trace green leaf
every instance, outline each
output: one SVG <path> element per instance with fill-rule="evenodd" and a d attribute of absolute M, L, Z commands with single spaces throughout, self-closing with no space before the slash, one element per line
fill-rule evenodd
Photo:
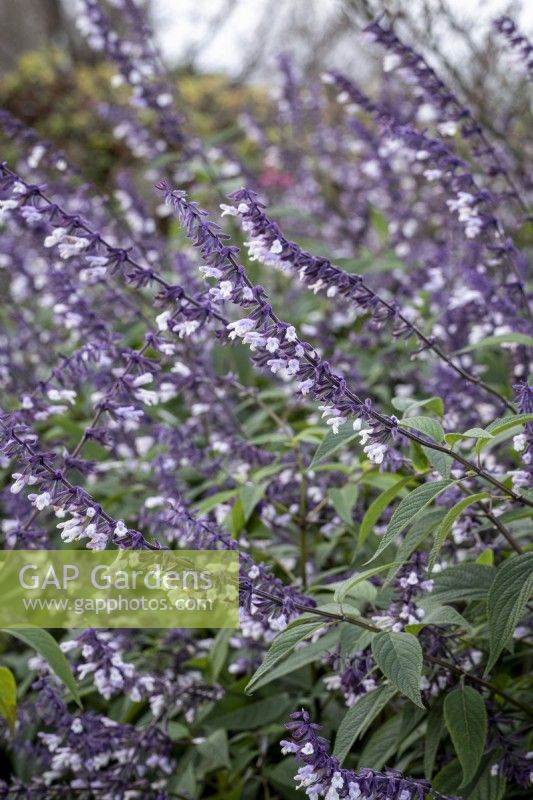
<path fill-rule="evenodd" d="M 357 585 L 371 577 L 389 569 L 392 564 L 388 564 L 368 569 L 341 582 L 336 589 L 334 595 L 335 602 L 342 603 L 347 594 L 349 594 Z"/>
<path fill-rule="evenodd" d="M 420 693 L 420 684 L 423 661 L 423 655 L 421 647 L 416 637 L 408 633 L 383 631 L 375 636 L 372 642 L 372 653 L 377 664 L 385 676 L 407 697 L 419 707 L 424 708 Z"/>
<path fill-rule="evenodd" d="M 427 511 L 420 516 L 403 538 L 398 548 L 393 567 L 387 578 L 387 583 L 389 583 L 402 565 L 406 562 L 411 555 L 433 531 L 445 515 L 445 510 L 438 507 Z"/>
<path fill-rule="evenodd" d="M 10 628 L 3 628 L 2 631 L 18 639 L 33 649 L 42 656 L 56 675 L 65 685 L 69 690 L 73 698 L 79 707 L 82 708 L 82 704 L 74 677 L 68 662 L 56 641 L 46 630 L 35 628 L 14 629 Z"/>
<path fill-rule="evenodd" d="M 360 548 L 363 545 L 366 539 L 385 509 L 389 506 L 390 502 L 394 499 L 409 481 L 413 479 L 411 475 L 398 481 L 379 495 L 370 505 L 363 518 L 360 525 L 358 537 L 358 544 Z"/>
<path fill-rule="evenodd" d="M 267 482 L 263 483 L 253 484 L 242 486 L 238 493 L 242 504 L 244 515 L 244 521 L 247 522 L 257 505 L 263 498 L 268 486 Z"/>
<path fill-rule="evenodd" d="M 382 538 L 376 551 L 368 563 L 369 563 L 379 556 L 388 545 L 392 543 L 401 532 L 410 524 L 415 521 L 424 509 L 440 494 L 447 488 L 453 484 L 448 480 L 443 479 L 421 485 L 411 492 L 402 500 L 392 516 L 386 532 Z"/>
<path fill-rule="evenodd" d="M 483 550 L 476 560 L 476 563 L 489 566 L 493 566 L 494 562 L 494 551 L 488 547 L 487 549 Z"/>
<path fill-rule="evenodd" d="M 520 426 L 528 422 L 533 421 L 533 414 L 517 414 L 515 415 L 511 415 L 496 420 L 486 427 L 486 431 L 494 438 L 499 435 L 508 431 L 515 427 Z M 490 440 L 491 439 L 482 439 L 476 443 L 476 452 L 480 453 Z"/>
<path fill-rule="evenodd" d="M 336 434 L 330 429 L 315 452 L 308 469 L 312 468 L 319 462 L 324 460 L 332 455 L 344 445 L 353 440 L 359 434 L 353 430 L 352 424 L 348 421 L 340 428 L 338 433 Z"/>
<path fill-rule="evenodd" d="M 450 477 L 451 471 L 454 461 L 452 457 L 444 453 L 426 446 L 422 446 L 422 450 L 428 460 L 430 465 L 444 478 L 448 479 Z"/>
<path fill-rule="evenodd" d="M 442 398 L 434 396 L 423 400 L 417 401 L 412 398 L 396 397 L 392 399 L 392 404 L 394 408 L 402 412 L 406 412 L 412 409 L 417 408 L 425 407 L 442 417 L 444 412 L 444 408 Z"/>
<path fill-rule="evenodd" d="M 0 714 L 6 721 L 12 734 L 15 730 L 17 707 L 17 700 L 16 695 L 17 691 L 16 682 L 12 672 L 9 668 L 2 666 L 0 669 Z"/>
<path fill-rule="evenodd" d="M 484 700 L 478 692 L 470 687 L 466 686 L 455 690 L 446 695 L 444 702 L 444 718 L 463 771 L 463 778 L 461 786 L 465 786 L 472 780 L 476 773 L 484 751 L 487 729 L 487 718 Z"/>
<path fill-rule="evenodd" d="M 427 779 L 431 780 L 441 737 L 444 731 L 444 720 L 442 710 L 442 702 L 439 698 L 430 709 L 427 720 L 427 726 L 424 744 L 424 774 Z"/>
<path fill-rule="evenodd" d="M 488 594 L 488 601 L 487 605 L 489 629 L 490 655 L 486 671 L 490 671 L 510 639 L 524 611 L 527 602 L 533 590 L 533 551 L 508 558 L 497 570 L 495 578 Z"/>
<path fill-rule="evenodd" d="M 465 433 L 455 432 L 449 433 L 444 436 L 446 443 L 453 446 L 457 441 L 470 439 L 483 440 L 489 440 L 494 438 L 492 434 L 481 428 L 474 427 L 464 432 Z"/>
<path fill-rule="evenodd" d="M 430 606 L 423 619 L 418 623 L 407 625 L 405 628 L 406 632 L 415 634 L 428 625 L 450 625 L 462 627 L 468 629 L 471 627 L 467 620 L 454 608 L 450 606 Z M 424 605 L 420 606 L 425 610 Z"/>
<path fill-rule="evenodd" d="M 229 646 L 229 640 L 235 633 L 234 629 L 219 629 L 212 646 L 208 654 L 209 673 L 212 680 L 216 681 L 223 667 L 227 657 Z"/>
<path fill-rule="evenodd" d="M 481 772 L 472 790 L 468 795 L 468 800 L 500 800 L 504 797 L 506 786 L 506 780 L 500 770 L 497 775 L 492 775 L 491 769 L 496 760 L 493 752 L 485 767 Z"/>
<path fill-rule="evenodd" d="M 466 347 L 458 351 L 457 354 L 461 354 L 473 351 L 488 346 L 494 346 L 502 344 L 521 344 L 529 347 L 533 347 L 533 337 L 523 333 L 505 333 L 487 337 L 486 337 L 473 344 Z"/>
<path fill-rule="evenodd" d="M 203 772 L 211 771 L 223 767 L 230 767 L 229 753 L 227 735 L 225 730 L 217 730 L 196 746 L 201 758 L 200 770 Z"/>
<path fill-rule="evenodd" d="M 345 523 L 350 526 L 353 525 L 352 511 L 357 499 L 358 493 L 358 486 L 352 483 L 348 483 L 341 488 L 333 488 L 328 491 L 328 495 L 336 512 Z"/>
<path fill-rule="evenodd" d="M 390 718 L 371 735 L 360 756 L 357 763 L 358 769 L 364 767 L 376 770 L 381 770 L 384 765 L 393 755 L 397 747 L 403 725 L 403 720 L 400 714 Z"/>
<path fill-rule="evenodd" d="M 337 732 L 333 754 L 342 763 L 349 752 L 354 742 L 364 734 L 373 721 L 381 712 L 396 693 L 396 687 L 385 684 L 366 694 L 354 705 L 349 709 L 341 721 Z"/>
<path fill-rule="evenodd" d="M 460 515 L 467 507 L 488 497 L 487 492 L 481 492 L 464 498 L 453 506 L 447 513 L 436 531 L 434 542 L 429 558 L 428 567 L 428 572 L 431 573 L 441 549 L 455 522 Z"/>
<path fill-rule="evenodd" d="M 237 491 L 234 489 L 224 491 L 211 495 L 195 505 L 195 510 L 198 514 L 202 515 L 206 514 L 217 506 L 225 503 L 236 496 Z"/>
<path fill-rule="evenodd" d="M 399 428 L 411 428 L 424 434 L 437 442 L 442 441 L 444 434 L 444 430 L 438 421 L 431 417 L 423 416 L 414 416 L 412 417 L 404 418 L 399 421 Z"/>
<path fill-rule="evenodd" d="M 431 599 L 442 604 L 460 601 L 466 602 L 485 599 L 493 582 L 496 572 L 493 568 L 474 563 L 467 563 L 448 567 L 434 576 L 434 584 Z"/>
<path fill-rule="evenodd" d="M 333 641 L 337 641 L 339 635 L 337 630 L 332 630 L 317 641 L 297 651 L 287 658 L 283 663 L 279 664 L 291 651 L 298 642 L 302 640 L 310 633 L 323 625 L 322 623 L 306 623 L 302 625 L 288 628 L 275 638 L 262 664 L 254 674 L 245 689 L 246 693 L 250 694 L 260 687 L 283 675 L 287 674 L 312 661 L 329 646 Z"/>
<path fill-rule="evenodd" d="M 214 716 L 208 720 L 210 725 L 215 725 L 226 730 L 251 730 L 262 727 L 279 720 L 283 720 L 293 707 L 293 702 L 287 693 L 277 695 L 274 704 L 271 697 L 247 705 L 235 710 L 219 715 Z"/>

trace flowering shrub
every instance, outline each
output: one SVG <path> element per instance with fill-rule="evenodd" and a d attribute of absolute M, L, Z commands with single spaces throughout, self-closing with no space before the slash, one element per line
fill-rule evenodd
<path fill-rule="evenodd" d="M 530 683 L 532 556 L 533 389 L 528 382 L 533 341 L 527 277 L 531 184 L 520 159 L 494 145 L 473 114 L 420 55 L 380 20 L 365 33 L 384 53 L 382 86 L 368 93 L 337 69 L 325 70 L 322 87 L 303 85 L 288 55 L 280 58 L 281 90 L 264 117 L 244 108 L 238 120 L 246 146 L 209 145 L 198 136 L 164 71 L 142 12 L 134 0 L 114 0 L 121 14 L 113 24 L 102 1 L 84 0 L 77 24 L 91 46 L 111 64 L 125 104 L 95 103 L 91 110 L 130 153 L 104 197 L 54 144 L 3 110 L 0 125 L 14 157 L 0 165 L 0 213 L 2 305 L 0 433 L 3 549 L 233 549 L 240 556 L 240 628 L 236 630 L 75 630 L 53 637 L 43 631 L 18 631 L 3 643 L 0 692 L 4 756 L 0 798 L 293 798 L 299 788 L 311 799 L 423 800 L 427 798 L 526 798 L 533 777 Z M 532 74 L 532 46 L 507 17 L 495 22 L 495 35 L 512 54 L 512 68 Z"/>

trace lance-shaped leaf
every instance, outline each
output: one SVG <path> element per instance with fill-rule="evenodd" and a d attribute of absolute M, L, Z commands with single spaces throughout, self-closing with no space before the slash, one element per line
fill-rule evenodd
<path fill-rule="evenodd" d="M 484 751 L 487 729 L 487 718 L 484 700 L 478 692 L 470 687 L 466 686 L 455 690 L 446 695 L 444 702 L 444 718 L 463 771 L 463 778 L 461 786 L 467 785 L 475 775 L 481 760 Z"/>
<path fill-rule="evenodd" d="M 441 549 L 455 522 L 460 515 L 467 507 L 488 497 L 487 492 L 481 492 L 464 498 L 453 506 L 448 512 L 440 524 L 436 532 L 433 546 L 429 558 L 428 569 L 431 574 Z"/>
<path fill-rule="evenodd" d="M 372 653 L 378 666 L 386 677 L 407 697 L 419 707 L 424 708 L 420 692 L 420 685 L 423 661 L 423 654 L 420 644 L 415 636 L 408 633 L 383 631 L 375 636 L 372 642 Z"/>
<path fill-rule="evenodd" d="M 16 696 L 16 684 L 14 676 L 9 668 L 2 666 L 0 669 L 0 714 L 6 721 L 11 732 L 15 730 L 17 701 Z"/>
<path fill-rule="evenodd" d="M 454 482 L 443 479 L 424 484 L 420 486 L 405 497 L 401 502 L 393 514 L 385 534 L 381 540 L 377 550 L 373 556 L 369 561 L 370 562 L 380 555 L 387 546 L 392 543 L 395 539 L 410 523 L 414 522 L 426 507 L 440 494 Z"/>
<path fill-rule="evenodd" d="M 508 559 L 499 567 L 489 592 L 487 606 L 489 627 L 490 655 L 486 670 L 490 671 L 510 639 L 524 611 L 527 602 L 533 590 L 533 552 L 528 552 Z"/>

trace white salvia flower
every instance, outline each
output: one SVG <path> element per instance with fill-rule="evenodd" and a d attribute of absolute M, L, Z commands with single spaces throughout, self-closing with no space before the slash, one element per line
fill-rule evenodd
<path fill-rule="evenodd" d="M 371 428 L 365 428 L 367 429 L 360 430 L 360 432 L 359 436 L 361 445 L 365 445 L 367 442 L 371 434 L 373 429 Z M 360 425 L 359 428 L 361 427 Z"/>
<path fill-rule="evenodd" d="M 275 239 L 272 243 L 271 247 L 270 248 L 270 252 L 273 254 L 278 254 L 282 252 L 283 248 L 283 247 L 279 239 Z"/>
<path fill-rule="evenodd" d="M 135 397 L 140 401 L 146 405 L 151 406 L 157 405 L 160 400 L 158 393 L 154 391 L 150 390 L 146 390 L 142 388 L 135 392 Z"/>
<path fill-rule="evenodd" d="M 7 211 L 8 212 L 17 208 L 19 204 L 16 200 L 12 200 L 8 199 L 9 200 L 0 200 L 0 223 L 3 222 L 8 215 Z"/>
<path fill-rule="evenodd" d="M 100 268 L 105 267 L 108 263 L 108 257 L 91 255 L 87 256 L 85 260 L 89 263 L 91 267 L 96 268 Z"/>
<path fill-rule="evenodd" d="M 522 452 L 526 448 L 527 442 L 527 435 L 523 433 L 517 435 L 513 437 L 513 445 L 514 449 L 518 452 Z"/>
<path fill-rule="evenodd" d="M 67 234 L 67 229 L 63 227 L 58 227 L 53 230 L 51 234 L 46 237 L 44 241 L 44 247 L 48 248 L 56 246 L 63 238 Z"/>
<path fill-rule="evenodd" d="M 153 380 L 153 376 L 151 372 L 147 372 L 140 375 L 133 380 L 132 385 L 135 387 L 139 387 L 151 383 Z"/>
<path fill-rule="evenodd" d="M 256 331 L 251 331 L 246 333 L 243 337 L 243 343 L 248 345 L 253 353 L 257 348 L 265 346 L 265 340 L 264 336 Z"/>
<path fill-rule="evenodd" d="M 236 206 L 225 204 L 220 204 L 219 206 L 222 211 L 221 217 L 228 216 L 237 216 L 239 212 Z"/>
<path fill-rule="evenodd" d="M 226 329 L 230 331 L 229 336 L 230 339 L 234 339 L 237 337 L 242 337 L 248 332 L 252 330 L 256 326 L 253 320 L 247 317 L 228 324 Z"/>
<path fill-rule="evenodd" d="M 114 409 L 114 414 L 122 418 L 123 419 L 137 421 L 142 417 L 144 413 L 141 409 L 137 409 L 133 406 L 123 406 Z"/>
<path fill-rule="evenodd" d="M 163 331 L 168 329 L 167 322 L 171 318 L 172 314 L 171 310 L 166 310 L 156 317 L 156 324 L 159 330 Z"/>
<path fill-rule="evenodd" d="M 302 748 L 300 752 L 305 755 L 311 755 L 314 753 L 314 749 L 312 744 L 311 742 L 307 742 L 305 746 Z"/>
<path fill-rule="evenodd" d="M 299 382 L 297 386 L 298 391 L 303 395 L 307 395 L 314 384 L 314 381 L 311 379 L 307 379 L 307 380 Z"/>
<path fill-rule="evenodd" d="M 61 258 L 66 259 L 77 255 L 89 245 L 89 239 L 82 237 L 67 235 L 63 237 L 63 238 L 58 247 Z"/>
<path fill-rule="evenodd" d="M 71 404 L 74 404 L 76 396 L 76 392 L 74 390 L 60 389 L 50 389 L 47 394 L 50 399 L 55 402 L 60 401 L 66 401 Z"/>
<path fill-rule="evenodd" d="M 300 364 L 298 360 L 296 359 L 289 359 L 289 361 L 287 365 L 287 374 L 288 376 L 292 376 L 299 372 L 300 368 Z"/>
<path fill-rule="evenodd" d="M 379 464 L 383 463 L 384 456 L 387 450 L 387 446 L 384 444 L 376 443 L 372 443 L 364 447 L 364 451 L 372 462 Z"/>
<path fill-rule="evenodd" d="M 272 353 L 276 352 L 279 348 L 280 343 L 278 339 L 275 337 L 269 337 L 268 339 L 267 337 L 265 348 L 266 346 L 267 351 Z"/>
<path fill-rule="evenodd" d="M 29 495 L 28 497 L 36 509 L 42 510 L 50 505 L 52 498 L 50 492 L 44 492 L 37 495 Z"/>
<path fill-rule="evenodd" d="M 72 723 L 71 726 L 71 731 L 78 734 L 83 732 L 83 725 L 80 719 L 79 718 L 75 718 Z"/>
<path fill-rule="evenodd" d="M 332 417 L 327 420 L 326 424 L 330 426 L 334 434 L 338 433 L 340 427 L 345 424 L 347 418 L 340 416 Z"/>
<path fill-rule="evenodd" d="M 286 366 L 286 362 L 282 359 L 271 359 L 267 361 L 267 364 L 270 368 L 273 374 L 276 374 L 282 369 Z"/>
<path fill-rule="evenodd" d="M 206 277 L 220 278 L 222 275 L 222 271 L 217 268 L 205 265 L 199 267 L 200 273 Z"/>
<path fill-rule="evenodd" d="M 457 131 L 457 123 L 454 121 L 445 121 L 447 122 L 440 123 L 437 127 L 439 133 L 443 136 L 454 136 Z"/>
<path fill-rule="evenodd" d="M 20 473 L 13 473 L 12 477 L 15 481 L 10 490 L 12 494 L 17 494 L 27 485 L 31 485 L 36 484 L 37 480 L 34 476 L 28 475 L 29 474 L 24 475 Z"/>
<path fill-rule="evenodd" d="M 179 337 L 183 339 L 193 334 L 200 326 L 200 320 L 186 320 L 175 325 L 171 328 L 174 332 L 178 333 Z"/>
<path fill-rule="evenodd" d="M 295 329 L 293 326 L 289 326 L 286 331 L 285 335 L 285 339 L 289 342 L 297 341 L 296 340 L 297 338 L 297 334 Z"/>
<path fill-rule="evenodd" d="M 127 526 L 125 524 L 122 520 L 119 520 L 116 525 L 114 529 L 114 535 L 118 538 L 122 538 L 127 534 L 128 530 Z"/>
<path fill-rule="evenodd" d="M 240 214 L 244 214 L 248 212 L 249 211 L 249 207 L 246 203 L 242 202 L 238 205 L 237 209 L 239 213 Z"/>
<path fill-rule="evenodd" d="M 383 68 L 384 72 L 390 72 L 396 69 L 401 64 L 402 60 L 398 54 L 394 53 L 387 53 L 383 59 Z"/>
<path fill-rule="evenodd" d="M 230 299 L 233 291 L 233 284 L 229 281 L 222 281 L 219 285 L 218 289 L 220 298 L 226 300 Z"/>

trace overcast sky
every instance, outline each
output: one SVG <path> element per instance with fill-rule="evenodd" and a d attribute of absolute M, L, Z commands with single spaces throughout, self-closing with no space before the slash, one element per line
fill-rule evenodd
<path fill-rule="evenodd" d="M 227 19 L 226 8 L 231 4 L 230 0 L 154 0 L 157 33 L 165 56 L 169 63 L 183 62 L 185 54 L 194 42 L 206 40 L 211 23 L 220 15 Z M 209 36 L 209 46 L 203 49 L 196 63 L 197 67 L 208 71 L 221 69 L 236 74 L 242 65 L 243 43 L 249 43 L 267 0 L 239 0 L 228 21 L 221 26 L 214 24 L 214 29 Z M 449 5 L 461 15 L 471 20 L 471 30 L 473 35 L 508 6 L 504 0 L 449 0 Z M 533 30 L 533 0 L 524 0 L 519 20 L 525 31 L 531 34 Z M 342 0 L 315 0 L 315 8 L 325 16 L 331 16 L 342 4 Z M 279 42 L 279 50 L 290 49 L 290 31 L 287 31 L 287 39 Z M 418 0 L 405 0 L 411 13 L 416 7 Z M 279 7 L 298 0 L 277 0 Z M 447 44 L 453 54 L 454 42 L 450 40 Z"/>

